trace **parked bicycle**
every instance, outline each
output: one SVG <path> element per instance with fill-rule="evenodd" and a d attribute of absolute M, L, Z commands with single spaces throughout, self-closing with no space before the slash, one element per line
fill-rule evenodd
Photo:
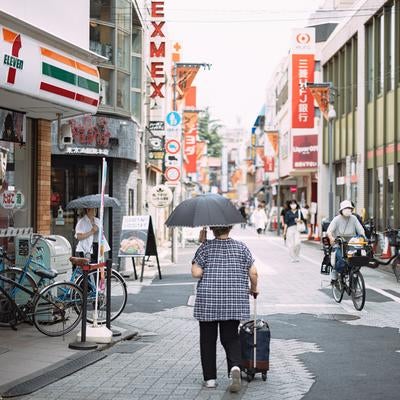
<path fill-rule="evenodd" d="M 394 254 L 386 261 L 378 258 L 374 253 L 371 246 L 370 256 L 371 258 L 369 265 L 370 267 L 375 268 L 379 266 L 377 265 L 382 265 L 386 266 L 391 265 L 394 274 L 396 278 L 397 282 L 400 282 L 400 250 L 399 252 L 400 246 L 400 229 L 393 229 L 389 227 L 382 233 L 388 238 L 389 246 L 394 249 Z M 376 232 L 374 236 L 376 237 Z"/>
<path fill-rule="evenodd" d="M 31 293 L 40 288 L 39 283 L 34 279 L 36 271 L 47 270 L 46 266 L 35 259 L 34 255 L 40 239 L 54 240 L 53 238 L 44 236 L 37 234 L 33 234 L 30 240 L 30 250 L 23 268 L 19 268 L 14 266 L 8 267 L 4 270 L 0 272 L 0 276 L 8 278 L 17 282 L 21 285 L 27 287 Z M 111 280 L 111 321 L 115 320 L 123 311 L 127 302 L 127 287 L 124 278 L 116 271 L 112 269 Z M 96 271 L 90 271 L 88 278 L 88 293 L 87 308 L 88 306 L 87 321 L 91 324 L 93 321 L 92 316 L 96 301 Z M 106 319 L 106 307 L 107 301 L 105 291 L 101 290 L 98 295 L 98 323 L 105 323 Z M 18 305 L 25 304 L 33 301 L 28 292 L 21 292 L 19 288 L 15 288 L 14 298 Z M 81 289 L 83 285 L 83 277 L 82 270 L 78 265 L 73 270 L 69 282 L 77 284 Z M 46 283 L 43 279 L 40 283 L 43 287 Z M 0 251 L 0 260 L 3 255 Z M 105 279 L 107 276 L 105 271 L 105 273 Z"/>
<path fill-rule="evenodd" d="M 363 276 L 361 272 L 361 267 L 367 266 L 370 260 L 365 247 L 370 244 L 361 237 L 357 244 L 349 242 L 340 237 L 335 240 L 336 244 L 340 247 L 344 262 L 344 267 L 338 274 L 338 279 L 331 282 L 332 290 L 332 294 L 335 301 L 339 303 L 342 301 L 344 293 L 351 297 L 354 306 L 356 310 L 361 311 L 365 305 L 366 295 L 365 284 Z M 325 274 L 329 274 L 332 267 L 330 262 L 333 249 L 329 242 L 329 238 L 325 237 L 322 239 L 324 252 L 324 259 L 321 268 L 321 273 Z"/>
<path fill-rule="evenodd" d="M 0 274 L 0 326 L 8 326 L 16 330 L 16 325 L 22 322 L 27 322 L 31 323 L 42 333 L 48 336 L 61 336 L 66 334 L 73 330 L 80 322 L 82 315 L 83 295 L 81 290 L 76 284 L 69 282 L 57 282 L 40 289 L 42 281 L 54 279 L 57 275 L 57 272 L 52 270 L 38 270 L 34 272 L 39 279 L 38 284 L 33 291 L 18 282 Z M 17 293 L 24 293 L 28 295 L 29 301 L 23 304 L 17 304 L 16 297 Z"/>

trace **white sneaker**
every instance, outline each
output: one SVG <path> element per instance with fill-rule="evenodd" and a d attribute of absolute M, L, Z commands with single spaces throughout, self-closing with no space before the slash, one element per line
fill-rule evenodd
<path fill-rule="evenodd" d="M 216 379 L 209 379 L 211 380 L 204 381 L 203 386 L 207 388 L 215 388 L 217 387 L 217 383 Z"/>
<path fill-rule="evenodd" d="M 231 368 L 230 375 L 230 382 L 229 391 L 233 393 L 235 392 L 239 392 L 241 389 L 241 372 L 239 367 L 237 366 L 235 366 Z"/>

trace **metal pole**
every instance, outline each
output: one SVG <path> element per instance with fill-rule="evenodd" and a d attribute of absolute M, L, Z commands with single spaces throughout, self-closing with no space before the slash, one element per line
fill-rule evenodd
<path fill-rule="evenodd" d="M 278 220 L 277 227 L 277 234 L 279 237 L 281 232 L 280 221 L 280 201 L 281 203 L 280 194 L 280 133 L 278 128 L 278 139 L 277 150 L 278 148 L 277 157 L 277 172 L 278 176 L 277 195 L 277 222 Z"/>
<path fill-rule="evenodd" d="M 328 145 L 329 149 L 328 151 L 329 173 L 329 220 L 332 221 L 333 217 L 333 131 L 333 119 L 329 119 L 328 126 Z"/>
<path fill-rule="evenodd" d="M 171 228 L 172 232 L 171 241 L 171 259 L 172 263 L 176 263 L 177 261 L 177 247 L 178 241 L 177 228 Z M 176 92 L 177 78 L 177 67 L 176 63 L 174 63 L 173 70 L 173 111 L 177 111 L 177 96 Z M 177 205 L 177 190 L 176 188 L 177 187 L 173 188 L 173 196 L 172 209 L 174 209 Z"/>

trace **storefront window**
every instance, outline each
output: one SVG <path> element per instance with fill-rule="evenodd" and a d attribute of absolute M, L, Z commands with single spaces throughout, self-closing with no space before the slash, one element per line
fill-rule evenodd
<path fill-rule="evenodd" d="M 104 105 L 113 106 L 113 96 L 114 90 L 113 75 L 113 71 L 109 69 L 105 68 L 99 68 L 100 80 L 101 86 L 100 84 L 101 89 L 100 93 L 101 97 L 101 104 Z"/>
<path fill-rule="evenodd" d="M 140 92 L 132 91 L 131 92 L 131 111 L 133 115 L 138 122 L 141 122 L 141 109 L 142 97 Z"/>
<path fill-rule="evenodd" d="M 107 58 L 109 60 L 105 62 L 112 64 L 113 63 L 114 33 L 114 29 L 107 26 L 101 25 L 91 21 L 90 26 L 90 50 L 94 52 Z"/>
<path fill-rule="evenodd" d="M 395 5 L 393 4 L 391 8 L 390 17 L 390 35 L 389 58 L 390 81 L 390 83 L 389 89 L 394 91 L 395 85 L 395 79 L 396 73 L 395 60 L 396 50 L 395 52 L 396 32 L 396 14 Z"/>
<path fill-rule="evenodd" d="M 116 20 L 117 26 L 125 30 L 129 31 L 130 27 L 130 14 L 131 10 L 130 1 L 126 0 L 116 0 Z"/>
<path fill-rule="evenodd" d="M 128 34 L 121 31 L 118 31 L 117 40 L 117 66 L 123 68 L 127 70 L 129 69 L 130 49 L 130 43 L 129 36 Z"/>
<path fill-rule="evenodd" d="M 129 110 L 129 95 L 130 91 L 129 80 L 129 75 L 121 72 L 117 72 L 117 99 L 116 103 L 117 107 L 127 110 Z"/>
<path fill-rule="evenodd" d="M 385 29 L 384 18 L 383 14 L 377 18 L 377 29 L 379 37 L 379 44 L 377 50 L 378 61 L 377 86 L 377 93 L 380 94 L 383 92 L 384 84 L 384 77 L 385 73 L 384 64 L 384 58 L 385 54 L 384 50 L 385 46 L 385 41 L 384 43 L 385 35 L 384 33 Z"/>
<path fill-rule="evenodd" d="M 368 101 L 372 101 L 374 96 L 374 55 L 373 36 L 374 38 L 373 31 L 373 25 L 369 24 L 366 28 L 367 44 L 366 48 L 367 56 L 367 62 L 368 96 Z"/>
<path fill-rule="evenodd" d="M 91 0 L 90 3 L 90 18 L 95 19 L 102 21 L 111 22 L 112 18 L 113 0 Z"/>
<path fill-rule="evenodd" d="M 142 59 L 138 57 L 134 56 L 132 56 L 131 73 L 131 86 L 132 88 L 141 89 L 141 85 L 142 67 L 141 62 L 142 64 Z"/>
<path fill-rule="evenodd" d="M 142 50 L 142 34 L 141 29 L 133 26 L 132 29 L 132 53 L 141 54 Z"/>
<path fill-rule="evenodd" d="M 79 157 L 53 157 L 52 162 L 51 188 L 52 192 L 51 197 L 52 223 L 52 233 L 66 237 L 74 249 L 76 242 L 74 235 L 75 226 L 81 210 L 66 210 L 66 205 L 72 200 L 76 198 L 95 193 L 99 193 L 100 182 L 101 178 L 101 159 L 95 157 L 91 158 L 87 157 L 83 158 Z M 106 208 L 104 232 L 108 232 L 108 213 Z M 61 209 L 64 219 L 60 222 L 57 218 Z M 106 189 L 106 193 L 109 193 L 109 180 L 107 180 Z"/>
<path fill-rule="evenodd" d="M 394 227 L 394 165 L 390 165 L 388 166 L 387 167 L 387 199 L 386 214 L 387 226 Z"/>
<path fill-rule="evenodd" d="M 26 118 L 26 142 L 22 145 L 6 141 L 0 140 L 0 145 L 1 159 L 5 161 L 7 158 L 7 164 L 2 164 L 6 167 L 5 174 L 1 173 L 1 184 L 0 194 L 1 198 L 0 205 L 0 228 L 17 227 L 32 227 L 32 171 L 32 154 L 33 150 L 32 139 L 32 120 Z M 0 121 L 1 129 L 4 129 L 4 121 Z M 12 199 L 12 201 L 7 200 Z"/>

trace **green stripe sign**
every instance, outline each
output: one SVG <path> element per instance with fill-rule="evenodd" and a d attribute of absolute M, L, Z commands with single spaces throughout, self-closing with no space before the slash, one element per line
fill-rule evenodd
<path fill-rule="evenodd" d="M 99 83 L 75 74 L 66 70 L 60 68 L 49 64 L 42 61 L 42 74 L 64 82 L 86 89 L 95 93 L 99 93 Z"/>

